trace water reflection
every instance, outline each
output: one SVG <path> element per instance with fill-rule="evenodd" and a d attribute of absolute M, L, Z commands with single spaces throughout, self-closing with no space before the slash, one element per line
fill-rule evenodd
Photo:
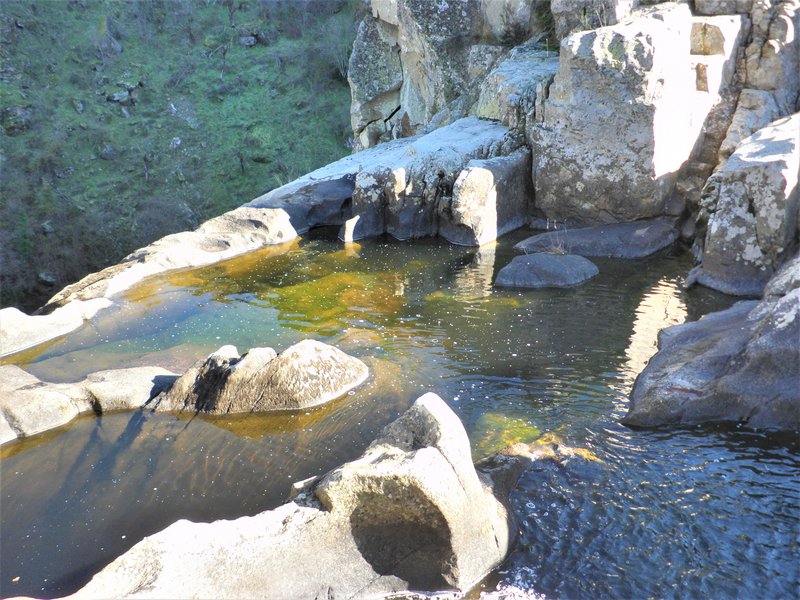
<path fill-rule="evenodd" d="M 730 304 L 731 300 L 702 290 L 683 291 L 679 284 L 689 265 L 689 258 L 664 256 L 642 261 L 597 260 L 601 273 L 582 287 L 568 290 L 496 291 L 490 285 L 496 271 L 512 259 L 513 234 L 498 245 L 474 250 L 425 239 L 413 244 L 376 240 L 344 246 L 327 238 L 311 238 L 207 268 L 167 275 L 128 292 L 117 307 L 53 346 L 15 358 L 43 380 L 75 380 L 96 369 L 154 363 L 179 372 L 224 344 L 283 349 L 307 336 L 330 342 L 368 362 L 372 379 L 353 395 L 309 413 L 188 419 L 137 413 L 82 419 L 59 432 L 5 446 L 2 457 L 2 594 L 58 595 L 77 588 L 100 566 L 143 537 L 179 518 L 206 520 L 252 514 L 282 501 L 291 483 L 356 457 L 379 430 L 425 391 L 434 391 L 448 401 L 464 422 L 478 456 L 510 441 L 536 441 L 584 449 L 570 458 L 536 465 L 526 476 L 514 501 L 521 525 L 521 544 L 497 577 L 502 582 L 560 597 L 737 596 L 737 591 L 787 596 L 796 582 L 791 537 L 800 518 L 798 447 L 787 442 L 721 431 L 635 432 L 618 425 L 633 377 L 654 351 L 657 328 Z"/>

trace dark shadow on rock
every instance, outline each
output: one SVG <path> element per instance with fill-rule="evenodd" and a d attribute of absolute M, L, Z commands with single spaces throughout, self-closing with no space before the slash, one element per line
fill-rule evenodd
<path fill-rule="evenodd" d="M 353 537 L 362 556 L 379 575 L 393 575 L 407 582 L 409 589 L 438 590 L 450 588 L 455 580 L 457 567 L 450 541 L 450 531 L 440 511 L 416 489 L 407 488 L 391 494 L 368 492 L 359 495 L 357 506 L 350 516 Z M 402 500 L 392 497 L 398 494 L 404 496 Z"/>

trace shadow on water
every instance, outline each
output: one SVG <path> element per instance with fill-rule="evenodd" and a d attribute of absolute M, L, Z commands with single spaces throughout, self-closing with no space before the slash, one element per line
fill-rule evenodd
<path fill-rule="evenodd" d="M 520 525 L 520 545 L 495 578 L 556 597 L 742 596 L 763 591 L 777 597 L 790 595 L 798 578 L 792 536 L 800 519 L 798 447 L 776 437 L 723 430 L 635 431 L 619 426 L 633 379 L 653 354 L 658 329 L 731 305 L 732 299 L 701 290 L 684 291 L 680 284 L 690 265 L 687 257 L 665 255 L 638 261 L 597 260 L 601 273 L 583 286 L 568 290 L 496 290 L 490 286 L 498 270 L 510 261 L 521 232 L 483 249 L 458 248 L 432 239 L 405 244 L 383 239 L 345 246 L 323 235 L 203 269 L 164 275 L 126 293 L 119 306 L 58 343 L 20 358 L 26 369 L 46 380 L 76 380 L 95 370 L 152 363 L 180 371 L 226 343 L 240 349 L 269 345 L 280 351 L 307 336 L 331 343 L 367 361 L 372 378 L 355 393 L 315 410 L 296 413 L 193 418 L 147 413 L 119 413 L 78 419 L 69 427 L 2 448 L 1 593 L 52 596 L 74 591 L 98 569 L 145 536 L 181 518 L 203 521 L 254 514 L 283 502 L 292 482 L 320 473 L 357 456 L 382 428 L 423 392 L 435 391 L 451 405 L 465 424 L 477 457 L 513 441 L 563 442 L 583 452 L 562 462 L 533 465 L 513 498 Z M 360 532 L 376 566 L 388 557 L 369 542 L 377 532 Z"/>

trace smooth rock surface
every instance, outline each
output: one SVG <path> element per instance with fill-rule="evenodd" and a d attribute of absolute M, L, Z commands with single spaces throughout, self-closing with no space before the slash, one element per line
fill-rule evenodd
<path fill-rule="evenodd" d="M 563 288 L 576 286 L 597 275 L 600 271 L 592 262 L 581 256 L 537 253 L 516 257 L 498 272 L 494 285 L 500 287 L 523 288 Z"/>
<path fill-rule="evenodd" d="M 800 175 L 800 112 L 791 117 L 781 119 L 744 140 L 725 165 L 710 178 L 704 191 L 702 207 L 708 222 L 701 265 L 693 273 L 699 283 L 726 293 L 737 295 L 760 295 L 766 283 L 796 242 L 798 235 L 798 205 L 800 201 L 798 182 Z"/>
<path fill-rule="evenodd" d="M 367 366 L 362 362 L 329 345 L 313 340 L 304 340 L 290 347 L 278 357 L 272 348 L 254 348 L 240 357 L 234 346 L 224 346 L 186 371 L 169 390 L 154 400 L 152 408 L 159 411 L 188 411 L 216 414 L 301 409 L 315 406 L 340 397 L 366 380 L 369 374 Z"/>
<path fill-rule="evenodd" d="M 65 306 L 58 308 L 48 315 L 28 315 L 13 307 L 8 307 L 0 310 L 0 357 L 16 353 L 44 342 L 64 335 L 80 327 L 87 320 L 91 319 L 96 313 L 112 304 L 110 300 L 103 298 L 97 298 L 90 300 L 73 302 Z"/>
<path fill-rule="evenodd" d="M 533 198 L 532 184 L 530 178 L 531 153 L 526 147 L 507 156 L 470 161 L 454 182 L 452 200 L 439 203 L 439 235 L 452 243 L 471 246 L 479 246 L 495 240 L 502 235 L 526 225 Z"/>
<path fill-rule="evenodd" d="M 90 374 L 80 384 L 90 395 L 94 410 L 99 413 L 121 410 L 134 410 L 143 407 L 153 398 L 171 386 L 179 376 L 161 367 L 145 366 L 95 372 Z"/>
<path fill-rule="evenodd" d="M 659 335 L 659 350 L 636 380 L 632 391 L 629 411 L 622 421 L 626 425 L 645 427 L 723 422 L 741 423 L 749 427 L 800 430 L 800 293 L 800 289 L 795 289 L 782 297 L 767 299 L 761 302 L 751 301 L 740 302 L 727 310 L 710 314 L 697 321 L 663 329 Z"/>
<path fill-rule="evenodd" d="M 122 262 L 90 275 L 76 283 L 67 287 L 50 299 L 47 307 L 59 306 L 77 299 L 109 298 L 129 288 L 149 276 L 176 269 L 203 266 L 255 250 L 263 246 L 279 244 L 294 239 L 297 234 L 290 222 L 289 214 L 280 210 L 266 210 L 247 207 L 241 207 L 203 223 L 196 231 L 178 233 L 167 236 L 127 256 Z"/>
<path fill-rule="evenodd" d="M 426 394 L 396 421 L 388 426 L 361 458 L 337 468 L 315 482 L 297 488 L 294 501 L 256 516 L 211 523 L 177 522 L 157 534 L 147 537 L 98 573 L 74 598 L 144 597 L 265 598 L 372 598 L 407 590 L 469 589 L 505 558 L 513 533 L 507 508 L 492 494 L 490 476 L 478 474 L 471 461 L 468 437 L 457 417 L 437 395 Z M 509 468 L 495 469 L 507 494 Z M 519 466 L 523 461 L 505 457 Z"/>
<path fill-rule="evenodd" d="M 82 381 L 74 383 L 52 383 L 42 381 L 15 365 L 0 366 L 0 444 L 18 438 L 31 436 L 66 424 L 82 413 L 93 412 L 98 414 L 116 410 L 131 410 L 143 407 L 157 394 L 173 383 L 177 375 L 159 367 L 142 367 L 103 371 L 90 374 Z"/>
<path fill-rule="evenodd" d="M 557 230 L 535 235 L 514 245 L 516 250 L 528 253 L 557 251 L 586 256 L 633 259 L 647 256 L 668 247 L 676 241 L 678 235 L 673 219 L 667 218 L 656 219 L 575 229 Z"/>
<path fill-rule="evenodd" d="M 83 412 L 91 411 L 91 402 L 87 393 L 78 384 L 50 384 L 42 382 L 15 365 L 0 366 L 0 412 L 9 426 L 5 431 L 3 442 L 20 437 L 31 436 L 66 424 Z M 14 432 L 14 437 L 10 436 L 8 429 Z"/>

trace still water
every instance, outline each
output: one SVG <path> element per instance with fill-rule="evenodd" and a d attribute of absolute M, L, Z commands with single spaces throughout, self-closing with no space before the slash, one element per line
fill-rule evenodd
<path fill-rule="evenodd" d="M 521 232 L 490 248 L 464 249 L 431 239 L 405 244 L 383 239 L 345 246 L 322 233 L 210 267 L 154 278 L 123 295 L 117 307 L 55 344 L 13 358 L 43 380 L 72 382 L 98 370 L 154 363 L 179 372 L 224 344 L 235 344 L 241 352 L 260 345 L 282 350 L 307 336 L 325 341 L 363 359 L 371 369 L 370 381 L 353 393 L 319 409 L 301 413 L 217 418 L 185 418 L 136 412 L 84 417 L 59 430 L 2 447 L 1 595 L 59 596 L 81 587 L 94 572 L 141 539 L 180 518 L 203 521 L 253 514 L 283 502 L 292 482 L 318 474 L 359 455 L 377 432 L 424 392 L 435 391 L 453 407 L 469 432 L 475 458 L 516 440 L 554 439 L 586 451 L 568 461 L 535 463 L 523 477 L 512 499 L 520 526 L 519 544 L 492 580 L 560 598 L 739 597 L 796 597 L 800 583 L 798 540 L 800 517 L 800 445 L 794 437 L 705 427 L 673 431 L 634 431 L 619 425 L 634 378 L 654 352 L 657 330 L 729 306 L 731 299 L 699 289 L 684 292 L 679 285 L 690 264 L 685 256 L 661 256 L 639 261 L 597 260 L 601 275 L 575 290 L 493 290 L 493 275 L 513 257 L 512 244 L 527 233 Z"/>

